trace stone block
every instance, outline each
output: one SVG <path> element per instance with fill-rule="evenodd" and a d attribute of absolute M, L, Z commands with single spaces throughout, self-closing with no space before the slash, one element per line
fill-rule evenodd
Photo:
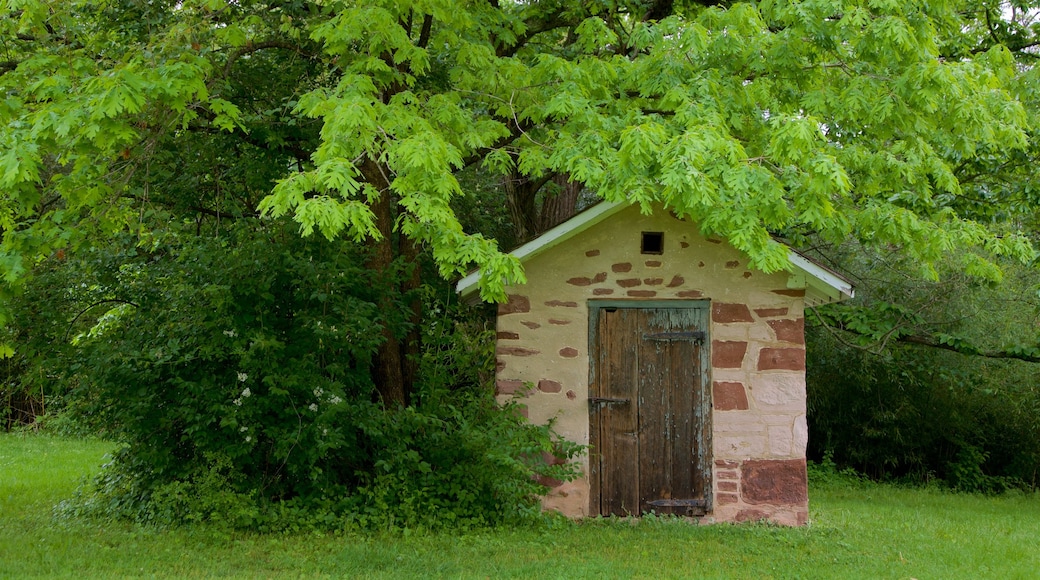
<path fill-rule="evenodd" d="M 524 356 L 531 356 L 541 354 L 538 350 L 521 347 L 505 346 L 498 346 L 496 349 L 496 354 L 499 355 Z"/>
<path fill-rule="evenodd" d="M 656 291 L 644 290 L 629 290 L 625 293 L 631 297 L 635 297 L 646 298 L 655 297 L 657 293 Z"/>
<path fill-rule="evenodd" d="M 766 370 L 805 370 L 805 352 L 803 348 L 764 348 L 760 350 L 757 369 L 761 371 Z"/>
<path fill-rule="evenodd" d="M 748 344 L 747 342 L 725 341 L 713 341 L 712 346 L 712 366 L 716 368 L 738 368 L 742 367 Z M 804 351 L 803 353 L 803 362 L 804 360 Z"/>
<path fill-rule="evenodd" d="M 799 410 L 804 408 L 806 396 L 806 388 L 804 374 L 793 373 L 774 373 L 752 374 L 751 393 L 758 406 L 765 407 Z"/>
<path fill-rule="evenodd" d="M 507 295 L 507 302 L 498 304 L 498 314 L 503 315 L 517 313 L 525 313 L 530 311 L 530 302 L 528 297 L 514 294 Z"/>
<path fill-rule="evenodd" d="M 732 493 L 718 493 L 715 497 L 715 502 L 721 505 L 730 504 L 734 504 L 739 502 L 739 495 Z"/>
<path fill-rule="evenodd" d="M 612 271 L 616 273 L 625 273 L 631 271 L 632 267 L 632 263 L 616 263 L 611 266 Z"/>
<path fill-rule="evenodd" d="M 713 382 L 713 405 L 715 410 L 722 411 L 746 410 L 749 408 L 745 389 L 743 384 L 738 382 Z"/>
<path fill-rule="evenodd" d="M 768 429 L 770 453 L 775 456 L 790 456 L 793 446 L 793 434 L 790 426 L 770 426 Z"/>
<path fill-rule="evenodd" d="M 781 308 L 762 308 L 754 310 L 755 314 L 762 318 L 767 318 L 788 315 L 790 308 L 785 307 Z"/>
<path fill-rule="evenodd" d="M 804 318 L 790 319 L 769 320 L 767 323 L 773 330 L 778 341 L 800 344 L 804 344 Z"/>
<path fill-rule="evenodd" d="M 800 458 L 805 457 L 809 434 L 806 417 L 805 415 L 799 415 L 795 420 L 793 430 L 793 440 L 791 454 L 794 457 Z"/>
<path fill-rule="evenodd" d="M 617 280 L 617 285 L 623 288 L 629 288 L 639 286 L 643 283 L 639 278 L 628 278 L 626 279 L 621 279 Z"/>
<path fill-rule="evenodd" d="M 505 331 L 498 331 L 496 334 L 496 338 L 499 340 L 516 340 L 520 338 L 519 334 L 517 332 Z"/>
<path fill-rule="evenodd" d="M 804 459 L 777 460 L 763 460 L 756 459 L 745 461 L 742 466 L 741 497 L 747 504 L 804 505 L 807 500 L 807 482 L 806 463 Z"/>
<path fill-rule="evenodd" d="M 687 290 L 685 291 L 681 291 L 677 293 L 677 296 L 681 298 L 700 298 L 704 295 L 702 291 L 696 290 Z"/>
<path fill-rule="evenodd" d="M 538 382 L 538 390 L 547 393 L 557 393 L 561 392 L 562 388 L 562 384 L 557 381 L 547 379 L 543 379 Z"/>
<path fill-rule="evenodd" d="M 734 323 L 753 322 L 754 320 L 747 305 L 740 303 L 728 303 L 712 302 L 712 321 L 718 323 Z"/>

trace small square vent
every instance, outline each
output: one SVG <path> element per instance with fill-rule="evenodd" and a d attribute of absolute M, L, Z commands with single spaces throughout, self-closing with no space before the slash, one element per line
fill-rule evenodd
<path fill-rule="evenodd" d="M 642 232 L 641 236 L 641 254 L 655 254 L 659 255 L 663 253 L 664 244 L 663 241 L 663 232 Z"/>

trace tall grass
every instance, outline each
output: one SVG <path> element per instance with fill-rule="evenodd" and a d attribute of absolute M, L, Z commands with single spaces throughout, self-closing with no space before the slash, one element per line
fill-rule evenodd
<path fill-rule="evenodd" d="M 207 528 L 160 530 L 118 522 L 55 518 L 51 506 L 71 495 L 81 478 L 96 471 L 110 445 L 101 442 L 63 439 L 42 435 L 0 435 L 0 577 L 342 577 L 375 578 L 439 577 L 464 578 L 970 578 L 1035 578 L 1040 568 L 1040 498 L 1029 495 L 983 497 L 872 484 L 836 477 L 811 482 L 812 525 L 797 530 L 763 525 L 697 526 L 671 520 L 648 518 L 638 522 L 593 520 L 577 524 L 557 519 L 536 527 L 447 534 L 385 534 L 287 535 L 229 534 Z"/>

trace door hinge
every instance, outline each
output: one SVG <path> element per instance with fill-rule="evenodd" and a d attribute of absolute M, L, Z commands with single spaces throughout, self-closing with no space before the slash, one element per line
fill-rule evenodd
<path fill-rule="evenodd" d="M 667 332 L 647 334 L 642 335 L 644 340 L 667 342 L 676 341 L 692 341 L 698 344 L 703 344 L 707 334 L 703 331 L 679 331 L 677 332 Z"/>
<path fill-rule="evenodd" d="M 707 500 L 703 499 L 661 499 L 644 502 L 649 505 L 656 507 L 688 507 L 707 508 Z"/>
<path fill-rule="evenodd" d="M 588 398 L 589 403 L 593 405 L 618 404 L 622 404 L 629 403 L 632 401 L 628 398 L 601 397 L 593 396 Z"/>

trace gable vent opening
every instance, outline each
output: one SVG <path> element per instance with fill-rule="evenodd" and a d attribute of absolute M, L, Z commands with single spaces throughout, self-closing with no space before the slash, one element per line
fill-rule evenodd
<path fill-rule="evenodd" d="M 642 254 L 654 254 L 658 255 L 663 254 L 663 232 L 642 232 L 641 251 Z"/>

